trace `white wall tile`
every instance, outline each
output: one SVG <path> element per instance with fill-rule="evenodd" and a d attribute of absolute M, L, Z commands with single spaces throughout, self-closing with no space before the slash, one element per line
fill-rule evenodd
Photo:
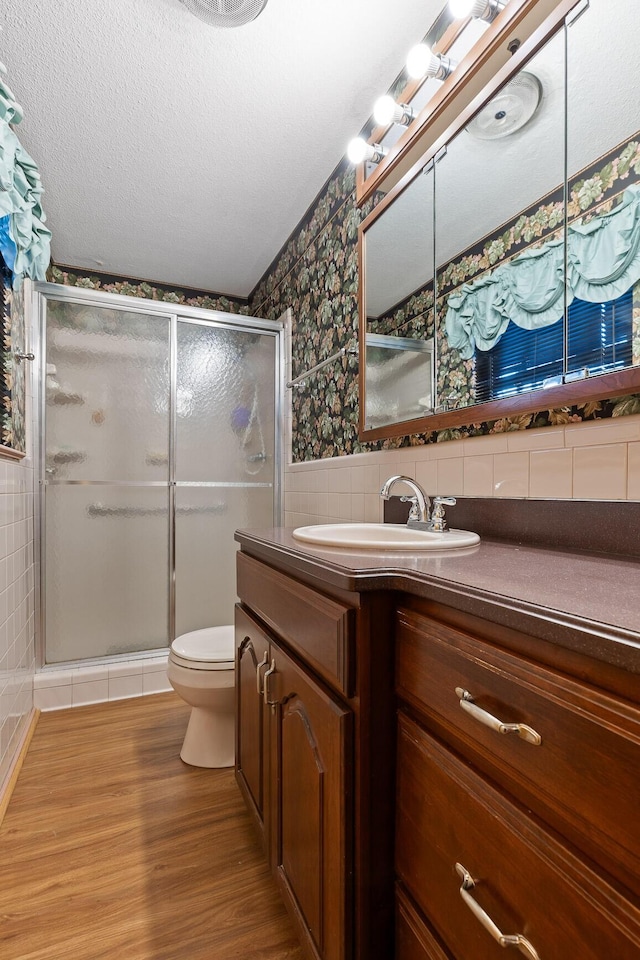
<path fill-rule="evenodd" d="M 465 457 L 506 453 L 508 450 L 508 436 L 506 433 L 469 438 L 462 441 L 462 452 Z"/>
<path fill-rule="evenodd" d="M 340 493 L 342 494 L 351 493 L 351 470 L 348 466 L 338 469 L 333 469 L 328 472 L 328 489 L 329 493 Z"/>
<path fill-rule="evenodd" d="M 130 676 L 141 675 L 143 671 L 142 663 L 139 659 L 134 661 L 125 661 L 109 664 L 108 669 L 108 678 L 109 680 L 121 677 L 126 677 Z"/>
<path fill-rule="evenodd" d="M 95 680 L 82 683 L 72 683 L 72 706 L 76 706 L 107 701 L 109 692 L 109 682 L 106 678 L 101 680 Z"/>
<path fill-rule="evenodd" d="M 571 447 L 589 445 L 599 445 L 640 441 L 640 415 L 611 418 L 599 421 L 565 425 L 565 445 Z"/>
<path fill-rule="evenodd" d="M 504 454 L 498 454 L 493 457 L 493 473 L 494 495 L 498 497 L 527 497 L 529 493 L 529 452 L 513 452 Z"/>
<path fill-rule="evenodd" d="M 173 689 L 167 678 L 166 670 L 159 672 L 147 673 L 143 674 L 143 683 L 142 694 L 160 693 Z"/>
<path fill-rule="evenodd" d="M 465 496 L 484 497 L 493 496 L 493 456 L 473 456 L 464 458 L 463 465 L 463 490 Z"/>
<path fill-rule="evenodd" d="M 640 500 L 640 442 L 637 443 L 630 443 L 628 446 L 628 484 L 627 495 L 630 500 Z"/>
<path fill-rule="evenodd" d="M 71 683 L 65 685 L 41 689 L 34 691 L 34 704 L 36 708 L 44 711 L 71 708 L 72 704 L 72 694 L 73 688 Z"/>
<path fill-rule="evenodd" d="M 20 461 L 0 460 L 0 660 L 6 673 L 5 681 L 0 699 L 0 723 L 3 733 L 0 743 L 0 771 L 8 770 L 33 705 L 33 678 L 35 671 L 35 653 L 33 605 L 34 553 L 29 539 L 33 534 L 32 460 L 28 457 Z M 31 442 L 31 432 L 28 428 L 28 447 Z"/>
<path fill-rule="evenodd" d="M 538 428 L 525 430 L 511 431 L 506 434 L 508 451 L 513 452 L 526 451 L 540 449 L 552 449 L 561 448 L 565 446 L 564 431 L 564 426 L 554 426 L 550 427 Z"/>
<path fill-rule="evenodd" d="M 570 499 L 573 495 L 573 454 L 571 449 L 551 449 L 549 450 L 532 450 L 530 454 L 530 475 L 529 494 L 532 498 L 553 499 Z"/>
<path fill-rule="evenodd" d="M 143 695 L 143 673 L 138 675 L 110 677 L 108 681 L 108 700 L 114 700 Z"/>
<path fill-rule="evenodd" d="M 573 448 L 573 496 L 579 499 L 597 499 L 616 500 L 625 499 L 627 494 L 627 444 L 622 443 L 599 446 L 584 446 Z"/>
<path fill-rule="evenodd" d="M 438 471 L 437 462 L 433 460 L 416 461 L 416 474 L 415 478 L 428 495 L 432 495 L 438 492 Z"/>
<path fill-rule="evenodd" d="M 463 495 L 464 491 L 464 471 L 463 466 L 464 462 L 462 456 L 454 459 L 445 459 L 438 461 L 437 468 L 437 493 L 442 496 L 454 496 Z"/>

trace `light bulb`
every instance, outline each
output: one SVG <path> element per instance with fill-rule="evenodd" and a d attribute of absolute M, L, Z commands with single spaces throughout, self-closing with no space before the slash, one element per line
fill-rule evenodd
<path fill-rule="evenodd" d="M 394 99 L 389 95 L 384 95 L 377 100 L 374 106 L 373 116 L 376 123 L 382 126 L 386 126 L 393 122 L 397 105 Z"/>
<path fill-rule="evenodd" d="M 476 4 L 476 0 L 450 0 L 449 5 L 450 13 L 457 19 L 462 19 L 471 15 L 473 9 Z M 483 8 L 486 4 L 482 4 Z"/>
<path fill-rule="evenodd" d="M 470 16 L 491 23 L 504 8 L 506 3 L 501 0 L 449 0 L 449 9 L 453 17 L 457 19 L 463 19 Z"/>
<path fill-rule="evenodd" d="M 425 77 L 431 77 L 440 80 L 446 79 L 457 64 L 449 58 L 434 54 L 426 44 L 421 43 L 412 48 L 407 56 L 406 67 L 408 75 L 415 79 L 421 79 Z"/>
<path fill-rule="evenodd" d="M 415 79 L 420 79 L 425 76 L 431 71 L 434 76 L 438 68 L 438 58 L 434 56 L 429 46 L 421 43 L 413 47 L 409 52 L 407 57 L 406 66 L 409 76 Z"/>
<path fill-rule="evenodd" d="M 361 137 L 358 137 L 351 140 L 347 148 L 347 156 L 350 162 L 357 165 L 366 160 L 378 163 L 388 151 L 379 144 L 370 144 Z"/>
<path fill-rule="evenodd" d="M 367 151 L 368 144 L 360 137 L 351 140 L 348 145 L 347 150 L 347 155 L 350 162 L 356 165 L 359 164 L 365 160 Z"/>
<path fill-rule="evenodd" d="M 387 126 L 393 123 L 408 125 L 414 117 L 414 112 L 410 106 L 395 101 L 391 95 L 384 95 L 378 99 L 374 107 L 373 117 L 376 123 L 381 126 Z"/>

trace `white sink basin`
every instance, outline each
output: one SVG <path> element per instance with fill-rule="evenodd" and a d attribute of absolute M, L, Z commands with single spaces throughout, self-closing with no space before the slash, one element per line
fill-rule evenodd
<path fill-rule="evenodd" d="M 408 551 L 453 549 L 471 546 L 479 542 L 479 536 L 473 532 L 460 530 L 448 530 L 443 533 L 433 532 L 410 528 L 405 525 L 374 523 L 340 523 L 338 524 L 320 524 L 296 528 L 293 532 L 293 537 L 305 543 L 335 547 L 378 550 Z"/>

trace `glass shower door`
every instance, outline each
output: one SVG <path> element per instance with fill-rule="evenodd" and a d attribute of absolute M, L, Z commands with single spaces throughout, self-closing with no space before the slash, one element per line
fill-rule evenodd
<path fill-rule="evenodd" d="M 46 379 L 44 440 L 44 558 L 45 562 L 44 605 L 47 663 L 55 663 L 167 647 L 169 636 L 169 574 L 170 317 L 48 299 L 46 323 Z"/>
<path fill-rule="evenodd" d="M 274 490 L 276 337 L 272 334 L 178 318 L 177 329 L 177 373 L 175 399 L 175 635 L 201 628 L 232 623 L 236 594 L 234 530 L 243 526 L 272 526 L 274 518 Z"/>

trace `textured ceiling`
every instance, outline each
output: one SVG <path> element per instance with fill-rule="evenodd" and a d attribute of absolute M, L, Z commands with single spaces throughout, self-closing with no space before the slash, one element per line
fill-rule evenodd
<path fill-rule="evenodd" d="M 26 114 L 18 135 L 40 165 L 45 191 L 45 208 L 53 235 L 53 258 L 60 263 L 244 296 L 248 295 L 344 154 L 346 143 L 367 122 L 374 99 L 387 89 L 401 69 L 408 48 L 424 36 L 445 0 L 272 0 L 258 19 L 239 29 L 213 29 L 194 18 L 178 0 L 54 0 L 4 0 L 0 9 L 0 58 L 8 68 L 8 81 Z"/>

